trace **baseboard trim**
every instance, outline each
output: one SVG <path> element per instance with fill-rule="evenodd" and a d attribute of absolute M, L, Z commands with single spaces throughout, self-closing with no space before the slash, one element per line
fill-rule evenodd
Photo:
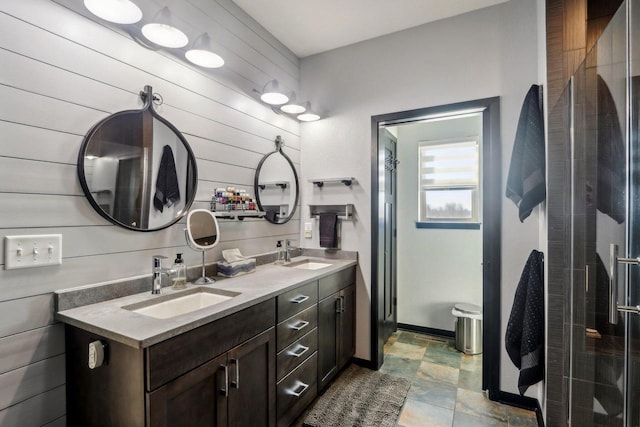
<path fill-rule="evenodd" d="M 455 338 L 455 332 L 451 331 L 433 328 L 426 327 L 407 324 L 402 323 L 398 323 L 397 325 L 399 329 L 431 335 L 449 338 Z"/>
<path fill-rule="evenodd" d="M 518 394 L 503 391 L 499 391 L 496 399 L 498 402 L 517 407 L 524 409 L 530 410 L 535 412 L 537 421 L 539 427 L 543 427 L 545 426 L 541 408 L 539 401 L 537 399 L 530 397 L 522 396 Z"/>
<path fill-rule="evenodd" d="M 371 370 L 377 370 L 373 361 L 363 359 L 355 357 L 351 357 L 351 362 L 359 366 L 367 368 Z"/>

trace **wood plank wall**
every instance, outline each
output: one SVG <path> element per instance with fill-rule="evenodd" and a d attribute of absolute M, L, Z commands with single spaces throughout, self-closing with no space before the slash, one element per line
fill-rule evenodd
<path fill-rule="evenodd" d="M 299 123 L 260 105 L 247 90 L 261 87 L 273 77 L 297 91 L 299 59 L 229 0 L 180 0 L 181 19 L 215 33 L 229 66 L 218 72 L 203 72 L 165 52 L 147 50 L 122 33 L 69 10 L 60 0 L 1 1 L 0 7 L 0 236 L 60 233 L 63 237 L 63 264 L 59 266 L 20 270 L 4 270 L 4 248 L 0 246 L 0 426 L 65 426 L 65 378 L 63 326 L 54 320 L 52 290 L 149 274 L 151 256 L 158 253 L 172 259 L 176 252 L 184 252 L 188 265 L 198 264 L 200 255 L 184 245 L 183 221 L 163 231 L 148 233 L 131 232 L 112 225 L 97 214 L 86 200 L 76 177 L 76 157 L 84 136 L 93 124 L 114 112 L 142 106 L 137 93 L 148 84 L 165 99 L 158 111 L 184 133 L 197 158 L 199 177 L 195 207 L 207 207 L 211 191 L 220 186 L 235 186 L 252 190 L 254 171 L 261 157 L 274 149 L 273 139 L 279 134 L 287 141 L 284 149 L 299 169 L 300 153 Z M 221 221 L 221 244 L 206 254 L 209 262 L 220 258 L 221 249 L 239 247 L 246 255 L 274 251 L 276 239 L 299 238 L 300 220 L 298 216 L 285 225 L 272 225 L 263 220 Z"/>

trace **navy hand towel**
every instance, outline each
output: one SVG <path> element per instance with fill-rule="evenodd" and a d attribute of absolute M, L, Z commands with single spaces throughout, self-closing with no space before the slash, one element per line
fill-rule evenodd
<path fill-rule="evenodd" d="M 335 248 L 338 246 L 337 237 L 337 221 L 338 221 L 336 213 L 319 213 L 319 220 L 320 246 L 326 248 Z"/>
<path fill-rule="evenodd" d="M 521 395 L 525 393 L 528 387 L 542 380 L 544 376 L 544 312 L 543 253 L 533 250 L 528 258 L 517 287 L 511 312 L 506 331 L 505 344 L 508 355 L 514 364 L 520 371 L 518 382 L 518 388 Z"/>
<path fill-rule="evenodd" d="M 173 153 L 171 148 L 169 145 L 165 145 L 164 147 L 156 182 L 156 190 L 153 201 L 154 206 L 156 210 L 163 212 L 164 206 L 170 206 L 180 200 L 180 194 L 175 163 Z"/>
<path fill-rule="evenodd" d="M 545 199 L 546 195 L 545 172 L 545 154 L 544 123 L 540 98 L 541 90 L 538 85 L 532 85 L 527 94 L 523 103 L 518 123 L 508 175 L 506 191 L 506 197 L 512 200 L 519 208 L 519 218 L 522 223 L 530 214 L 533 208 Z"/>

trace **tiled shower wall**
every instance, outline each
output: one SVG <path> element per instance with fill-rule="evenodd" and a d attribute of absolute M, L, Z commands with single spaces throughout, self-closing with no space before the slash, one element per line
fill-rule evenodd
<path fill-rule="evenodd" d="M 570 257 L 571 245 L 570 232 L 571 216 L 570 193 L 570 144 L 568 136 L 569 121 L 568 110 L 569 99 L 565 90 L 571 76 L 577 69 L 622 2 L 621 0 L 546 0 L 547 54 L 548 141 L 547 165 L 548 179 L 547 214 L 548 222 L 548 254 L 547 258 L 548 278 L 547 284 L 548 300 L 548 341 L 546 393 L 546 425 L 551 426 L 567 426 L 568 404 L 568 388 L 570 337 L 570 276 L 571 270 Z"/>

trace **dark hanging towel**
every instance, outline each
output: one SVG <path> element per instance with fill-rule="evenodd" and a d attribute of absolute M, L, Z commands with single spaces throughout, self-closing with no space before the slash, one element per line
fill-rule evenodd
<path fill-rule="evenodd" d="M 338 244 L 337 237 L 337 227 L 338 223 L 337 214 L 328 212 L 330 213 L 319 213 L 319 220 L 320 246 L 324 248 L 337 248 Z"/>
<path fill-rule="evenodd" d="M 622 133 L 615 103 L 607 85 L 599 74 L 597 80 L 597 185 L 597 209 L 608 215 L 618 223 L 622 223 L 625 219 L 626 197 L 626 183 L 625 179 L 626 173 L 625 150 Z"/>
<path fill-rule="evenodd" d="M 521 395 L 525 393 L 529 386 L 543 380 L 544 372 L 544 299 L 543 264 L 544 256 L 541 252 L 533 250 L 528 258 L 517 287 L 511 312 L 506 331 L 505 340 L 506 350 L 513 363 L 520 371 L 518 382 L 518 388 Z"/>
<path fill-rule="evenodd" d="M 541 98 L 542 91 L 539 85 L 532 85 L 527 94 L 523 103 L 518 123 L 507 180 L 506 197 L 512 200 L 519 208 L 519 218 L 522 223 L 530 214 L 533 208 L 544 200 L 546 196 L 545 183 L 545 154 L 544 123 Z"/>
<path fill-rule="evenodd" d="M 156 182 L 156 190 L 153 201 L 154 206 L 156 210 L 163 212 L 164 206 L 169 207 L 180 200 L 180 194 L 174 158 L 172 150 L 169 145 L 165 145 L 164 147 Z"/>

